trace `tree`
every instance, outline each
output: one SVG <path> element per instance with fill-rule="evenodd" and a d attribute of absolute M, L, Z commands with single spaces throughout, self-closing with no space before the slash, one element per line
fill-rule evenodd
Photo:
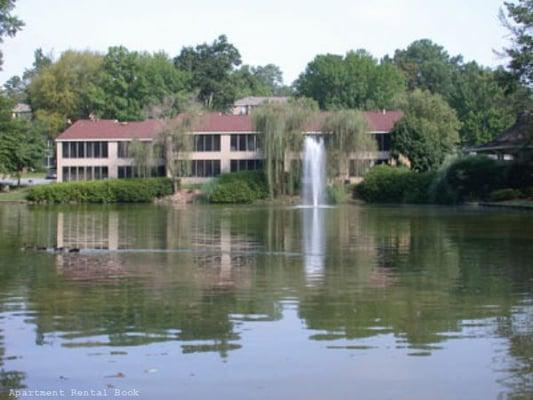
<path fill-rule="evenodd" d="M 15 6 L 15 0 L 0 0 L 0 43 L 3 43 L 4 36 L 14 37 L 19 30 L 25 25 L 19 18 L 12 14 Z M 0 70 L 3 63 L 3 54 L 0 50 Z"/>
<path fill-rule="evenodd" d="M 299 166 L 291 165 L 291 157 L 295 154 L 299 154 L 301 150 L 303 141 L 303 134 L 306 125 L 311 119 L 318 108 L 315 102 L 304 99 L 295 99 L 286 104 L 274 103 L 266 103 L 254 110 L 252 115 L 254 128 L 260 135 L 261 149 L 264 155 L 264 166 L 269 188 L 270 198 L 285 194 L 293 194 L 295 184 L 299 176 Z"/>
<path fill-rule="evenodd" d="M 192 87 L 198 90 L 199 99 L 205 107 L 222 111 L 226 110 L 234 101 L 236 97 L 236 89 L 233 83 L 232 74 L 235 68 L 241 64 L 241 57 L 237 48 L 227 41 L 226 35 L 221 35 L 211 44 L 204 43 L 195 47 L 184 47 L 178 56 L 174 58 L 174 64 L 179 70 L 187 72 L 191 77 Z"/>
<path fill-rule="evenodd" d="M 122 46 L 117 47 L 110 47 L 103 60 L 103 67 L 100 88 L 104 97 L 97 108 L 97 112 L 101 117 L 123 120 L 139 120 L 145 116 L 147 108 L 160 103 L 173 97 L 180 97 L 187 88 L 188 84 L 187 74 L 176 69 L 167 55 L 163 51 L 155 54 L 132 52 Z"/>
<path fill-rule="evenodd" d="M 15 75 L 10 78 L 4 83 L 4 87 L 5 93 L 8 98 L 12 100 L 16 103 L 20 102 L 24 102 L 26 97 L 25 90 L 26 86 L 25 83 L 19 76 Z"/>
<path fill-rule="evenodd" d="M 472 62 L 461 66 L 456 76 L 453 90 L 450 94 L 450 104 L 456 111 L 458 117 L 462 124 L 460 131 L 461 145 L 472 145 L 485 143 L 491 140 L 514 122 L 517 112 L 513 99 L 514 93 L 507 95 L 498 82 L 493 71 L 487 68 L 480 67 L 477 63 Z"/>
<path fill-rule="evenodd" d="M 33 129 L 29 121 L 12 118 L 11 111 L 13 103 L 1 94 L 0 99 L 0 173 L 15 174 L 18 178 L 20 186 L 20 177 L 25 168 L 38 168 L 42 160 L 44 148 L 42 137 L 36 129 Z"/>
<path fill-rule="evenodd" d="M 30 81 L 33 77 L 39 73 L 45 68 L 49 66 L 53 63 L 53 59 L 51 54 L 45 54 L 42 48 L 37 48 L 34 52 L 34 61 L 31 69 L 26 69 L 23 74 L 23 80 L 26 82 Z"/>
<path fill-rule="evenodd" d="M 519 80 L 531 88 L 533 84 L 533 0 L 517 0 L 517 2 L 504 2 L 507 13 L 507 17 L 502 9 L 500 12 L 500 19 L 502 23 L 510 32 L 512 36 L 512 46 L 503 50 L 511 59 L 509 64 L 509 68 Z M 513 19 L 513 23 L 508 19 Z"/>
<path fill-rule="evenodd" d="M 239 98 L 247 96 L 274 96 L 282 93 L 284 87 L 283 84 L 282 72 L 279 68 L 273 64 L 267 64 L 269 65 L 255 67 L 247 65 L 242 66 L 232 74 L 232 78 L 236 87 L 236 97 Z"/>
<path fill-rule="evenodd" d="M 328 152 L 329 176 L 347 175 L 348 171 L 348 162 L 352 156 L 360 157 L 369 152 L 377 151 L 377 144 L 373 137 L 369 134 L 369 129 L 367 121 L 361 112 L 354 110 L 342 110 L 332 113 L 326 118 L 322 127 L 322 132 L 328 133 Z"/>
<path fill-rule="evenodd" d="M 89 51 L 76 51 L 70 50 L 63 53 L 57 62 L 43 67 L 32 79 L 28 87 L 29 100 L 34 111 L 43 111 L 49 114 L 61 115 L 65 121 L 86 118 L 97 109 L 98 105 L 102 102 L 102 93 L 100 85 L 100 80 L 102 68 L 102 55 Z"/>
<path fill-rule="evenodd" d="M 451 57 L 442 46 L 434 43 L 428 39 L 422 39 L 413 42 L 404 50 L 396 50 L 393 58 L 387 60 L 395 65 L 404 73 L 407 78 L 408 89 L 412 90 L 417 89 L 428 90 L 434 93 L 440 94 L 447 99 L 453 89 L 453 85 L 454 73 L 457 67 L 462 61 L 462 56 Z"/>
<path fill-rule="evenodd" d="M 345 57 L 329 54 L 316 56 L 307 66 L 305 71 L 299 77 L 295 84 L 297 94 L 315 99 L 319 104 L 321 109 L 337 109 L 341 108 L 364 109 L 389 108 L 393 106 L 395 97 L 402 93 L 405 88 L 405 80 L 401 72 L 395 66 L 385 63 L 380 63 L 364 50 L 359 50 L 354 52 L 348 52 Z"/>
<path fill-rule="evenodd" d="M 190 103 L 185 107 L 184 112 L 179 115 L 175 118 L 166 118 L 162 119 L 162 128 L 154 145 L 160 149 L 160 154 L 164 160 L 166 169 L 167 176 L 172 179 L 174 192 L 178 191 L 180 183 L 180 178 L 188 176 L 191 170 L 190 154 L 193 149 L 193 135 L 191 134 L 201 115 L 203 110 L 201 106 L 195 103 Z M 154 158 L 159 158 L 158 151 L 154 151 Z"/>
<path fill-rule="evenodd" d="M 417 89 L 406 96 L 400 101 L 404 116 L 395 126 L 392 132 L 392 151 L 397 157 L 402 155 L 408 158 L 413 169 L 417 171 L 429 171 L 439 167 L 447 155 L 453 153 L 459 141 L 459 130 L 461 126 L 455 112 L 440 95 Z"/>

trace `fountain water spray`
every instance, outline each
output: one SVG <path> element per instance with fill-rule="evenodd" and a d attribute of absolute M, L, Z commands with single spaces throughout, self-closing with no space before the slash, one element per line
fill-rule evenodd
<path fill-rule="evenodd" d="M 303 172 L 302 184 L 303 202 L 304 206 L 310 206 L 317 207 L 325 204 L 326 184 L 326 153 L 323 139 L 319 137 L 306 136 L 304 143 Z"/>

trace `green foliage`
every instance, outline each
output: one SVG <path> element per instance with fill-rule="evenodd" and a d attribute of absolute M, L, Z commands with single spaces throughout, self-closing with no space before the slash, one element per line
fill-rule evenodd
<path fill-rule="evenodd" d="M 32 126 L 29 121 L 17 119 L 12 119 L 11 110 L 13 103 L 0 94 L 0 173 L 16 174 L 19 178 L 24 169 L 31 168 L 39 168 L 43 155 L 44 146 L 41 135 Z"/>
<path fill-rule="evenodd" d="M 253 67 L 255 66 L 244 65 L 232 74 L 233 81 L 236 88 L 236 98 L 239 98 L 249 96 L 268 96 L 283 95 L 282 91 L 284 90 L 283 81 L 283 77 L 281 69 L 277 66 L 273 64 L 266 64 L 268 65 Z"/>
<path fill-rule="evenodd" d="M 356 186 L 356 194 L 366 201 L 376 203 L 428 203 L 430 196 L 429 190 L 435 175 L 434 173 L 420 173 L 404 168 L 393 167 L 385 165 L 380 165 L 371 169 L 366 176 L 364 181 Z"/>
<path fill-rule="evenodd" d="M 184 47 L 178 56 L 174 58 L 174 63 L 178 70 L 188 73 L 191 77 L 192 87 L 198 90 L 199 100 L 208 108 L 224 111 L 233 103 L 236 97 L 236 89 L 233 83 L 232 71 L 241 64 L 241 57 L 237 48 L 227 41 L 226 35 L 221 35 L 211 44 L 204 43 L 195 47 Z"/>
<path fill-rule="evenodd" d="M 103 65 L 100 88 L 102 93 L 95 93 L 98 114 L 102 117 L 123 120 L 139 120 L 145 116 L 144 110 L 151 105 L 158 104 L 170 98 L 180 97 L 184 91 L 188 90 L 189 80 L 188 74 L 175 68 L 167 55 L 162 52 L 152 54 L 130 51 L 122 46 L 117 47 L 110 47 L 103 60 Z"/>
<path fill-rule="evenodd" d="M 408 86 L 410 90 L 420 89 L 436 93 L 448 98 L 453 89 L 454 74 L 457 66 L 462 60 L 462 57 L 450 57 L 443 47 L 434 43 L 428 39 L 423 39 L 412 42 L 405 50 L 396 50 L 392 62 L 404 73 L 407 78 Z"/>
<path fill-rule="evenodd" d="M 457 118 L 455 113 L 441 96 L 432 94 L 427 91 L 422 91 L 418 89 L 401 99 L 401 107 L 404 112 L 404 116 L 396 125 L 391 133 L 392 141 L 392 150 L 395 155 L 403 155 L 409 159 L 414 170 L 422 172 L 437 169 L 447 156 L 453 153 L 459 141 L 458 131 L 461 125 Z"/>
<path fill-rule="evenodd" d="M 517 0 L 517 2 L 504 2 L 507 13 L 507 17 L 501 12 L 500 17 L 503 24 L 510 32 L 512 36 L 512 46 L 504 51 L 511 59 L 509 67 L 516 77 L 530 87 L 533 83 L 533 1 L 529 0 Z M 514 21 L 512 22 L 507 19 L 508 16 Z"/>
<path fill-rule="evenodd" d="M 454 202 L 460 202 L 479 199 L 484 199 L 488 197 L 489 193 L 506 185 L 506 164 L 483 156 L 477 156 L 473 157 L 467 157 L 458 160 L 450 165 L 446 173 L 444 185 L 452 189 L 453 193 Z M 437 199 L 441 197 L 438 193 Z"/>
<path fill-rule="evenodd" d="M 350 195 L 349 186 L 341 184 L 334 184 L 336 185 L 331 185 L 327 187 L 327 198 L 329 204 L 340 204 L 345 203 L 348 199 Z"/>
<path fill-rule="evenodd" d="M 454 87 L 449 97 L 450 105 L 456 110 L 458 118 L 462 123 L 459 133 L 462 145 L 472 145 L 485 143 L 491 140 L 514 123 L 516 115 L 516 106 L 496 79 L 495 74 L 492 70 L 480 67 L 476 62 L 471 62 L 460 67 L 454 82 Z"/>
<path fill-rule="evenodd" d="M 237 173 L 222 174 L 210 188 L 209 186 L 207 195 L 208 199 L 211 203 L 250 203 L 256 200 L 263 199 L 269 195 L 267 179 L 263 171 L 242 171 Z"/>
<path fill-rule="evenodd" d="M 4 36 L 14 37 L 19 30 L 21 30 L 24 25 L 23 21 L 16 16 L 12 14 L 15 6 L 15 0 L 2 0 L 0 3 L 0 44 L 3 43 Z M 3 63 L 3 54 L 0 50 L 0 68 Z"/>
<path fill-rule="evenodd" d="M 380 63 L 364 50 L 359 50 L 354 52 L 348 52 L 345 57 L 329 54 L 316 56 L 314 60 L 310 62 L 295 84 L 297 94 L 315 99 L 319 104 L 321 109 L 337 109 L 341 108 L 360 109 L 391 108 L 394 104 L 394 98 L 405 90 L 405 79 L 403 75 L 395 66 L 388 63 Z"/>
<path fill-rule="evenodd" d="M 109 180 L 59 183 L 31 187 L 28 192 L 27 200 L 38 203 L 122 203 L 149 202 L 156 198 L 173 194 L 172 181 L 166 178 L 147 178 L 145 179 Z"/>
<path fill-rule="evenodd" d="M 68 50 L 62 54 L 58 61 L 41 69 L 39 73 L 33 77 L 28 87 L 29 100 L 34 111 L 43 111 L 50 115 L 60 115 L 65 123 L 67 119 L 76 120 L 80 118 L 85 118 L 96 109 L 101 95 L 100 77 L 103 59 L 101 55 L 90 51 L 78 51 Z"/>
<path fill-rule="evenodd" d="M 498 202 L 501 201 L 513 200 L 522 197 L 522 192 L 519 190 L 510 188 L 506 188 L 504 189 L 499 189 L 494 191 L 490 193 L 489 198 L 492 201 Z"/>
<path fill-rule="evenodd" d="M 364 153 L 377 151 L 377 144 L 371 135 L 368 134 L 369 130 L 368 124 L 364 116 L 361 112 L 354 110 L 343 110 L 330 113 L 324 122 L 321 130 L 328 133 L 328 173 L 331 177 L 348 174 L 348 163 L 351 155 L 355 153 L 361 155 Z"/>
<path fill-rule="evenodd" d="M 300 174 L 299 167 L 290 165 L 290 153 L 299 153 L 302 147 L 304 127 L 311 118 L 316 110 L 316 105 L 307 99 L 296 99 L 287 104 L 267 103 L 253 111 L 253 120 L 254 130 L 260 133 L 261 148 L 265 159 L 264 164 L 271 198 L 285 194 L 293 194 L 296 179 Z"/>

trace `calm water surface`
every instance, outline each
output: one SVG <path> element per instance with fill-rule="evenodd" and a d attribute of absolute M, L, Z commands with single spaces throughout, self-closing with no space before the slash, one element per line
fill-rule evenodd
<path fill-rule="evenodd" d="M 64 390 L 64 399 L 72 396 L 71 390 L 100 390 L 113 399 L 115 389 L 137 392 L 145 399 L 533 399 L 533 213 L 443 208 L 343 207 L 324 209 L 229 207 L 194 207 L 177 209 L 155 206 L 40 207 L 1 205 L 0 212 L 0 397 L 9 398 L 9 390 Z M 78 247 L 81 253 L 60 253 L 22 250 L 33 245 Z"/>

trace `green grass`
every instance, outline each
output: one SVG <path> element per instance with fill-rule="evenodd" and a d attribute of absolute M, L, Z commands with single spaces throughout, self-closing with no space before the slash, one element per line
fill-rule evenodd
<path fill-rule="evenodd" d="M 21 188 L 23 189 L 13 189 L 9 192 L 3 193 L 5 192 L 0 192 L 0 203 L 3 202 L 22 202 L 26 201 L 27 189 L 25 188 Z"/>

